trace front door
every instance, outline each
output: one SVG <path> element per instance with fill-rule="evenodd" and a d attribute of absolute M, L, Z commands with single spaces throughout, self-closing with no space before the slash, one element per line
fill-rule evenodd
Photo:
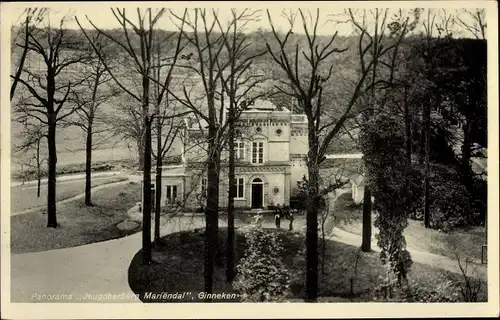
<path fill-rule="evenodd" d="M 257 208 L 263 208 L 263 184 L 252 184 L 252 209 Z"/>

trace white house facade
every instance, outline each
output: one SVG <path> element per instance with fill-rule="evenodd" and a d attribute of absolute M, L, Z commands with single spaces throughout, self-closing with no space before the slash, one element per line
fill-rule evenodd
<path fill-rule="evenodd" d="M 235 172 L 236 184 L 235 207 L 247 209 L 266 208 L 277 205 L 290 205 L 290 198 L 297 193 L 297 184 L 307 172 L 306 157 L 308 150 L 307 120 L 305 115 L 295 114 L 285 108 L 278 108 L 267 100 L 257 100 L 241 114 L 235 126 L 236 130 L 235 157 L 236 161 Z M 165 206 L 180 205 L 188 209 L 196 209 L 204 206 L 207 187 L 205 164 L 207 156 L 205 134 L 206 123 L 188 117 L 184 121 L 181 157 L 183 162 L 179 165 L 162 167 L 162 202 Z M 228 151 L 224 150 L 221 155 L 219 203 L 221 208 L 227 206 L 228 192 Z M 155 177 L 153 173 L 152 178 L 153 184 Z"/>

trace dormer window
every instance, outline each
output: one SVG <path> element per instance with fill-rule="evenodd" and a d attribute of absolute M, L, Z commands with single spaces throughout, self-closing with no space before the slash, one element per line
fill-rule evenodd
<path fill-rule="evenodd" d="M 260 141 L 258 142 L 252 142 L 252 164 L 260 164 L 264 163 L 264 142 Z"/>

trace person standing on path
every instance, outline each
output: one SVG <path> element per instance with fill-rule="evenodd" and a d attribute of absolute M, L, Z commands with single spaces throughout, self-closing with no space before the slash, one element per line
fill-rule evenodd
<path fill-rule="evenodd" d="M 289 223 L 289 231 L 292 231 L 293 230 L 293 226 L 294 216 L 296 209 L 293 209 L 289 211 L 289 216 L 288 218 L 290 222 Z"/>
<path fill-rule="evenodd" d="M 280 205 L 277 205 L 275 209 L 275 220 L 276 228 L 279 229 L 280 229 L 281 215 L 281 209 Z"/>

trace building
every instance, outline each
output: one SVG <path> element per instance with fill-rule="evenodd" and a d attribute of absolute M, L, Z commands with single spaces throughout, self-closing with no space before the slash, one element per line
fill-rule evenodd
<path fill-rule="evenodd" d="M 360 174 L 359 173 L 355 173 L 350 176 L 349 180 L 350 180 L 352 195 L 352 199 L 355 204 L 359 204 L 363 203 L 364 195 L 365 181 L 364 177 Z"/>
<path fill-rule="evenodd" d="M 247 209 L 268 208 L 275 205 L 288 205 L 292 196 L 297 193 L 297 183 L 307 174 L 306 157 L 308 149 L 307 119 L 305 115 L 295 114 L 285 108 L 279 108 L 267 100 L 257 100 L 242 113 L 235 126 L 236 130 L 235 156 L 236 160 L 235 172 L 236 184 L 235 207 Z M 207 185 L 205 162 L 207 157 L 206 146 L 206 123 L 193 117 L 185 119 L 182 138 L 181 165 L 163 167 L 161 201 L 167 206 L 183 206 L 187 209 L 198 210 L 204 208 Z M 219 203 L 222 208 L 227 206 L 228 192 L 228 151 L 224 150 L 221 155 Z M 155 178 L 152 174 L 153 183 Z"/>

